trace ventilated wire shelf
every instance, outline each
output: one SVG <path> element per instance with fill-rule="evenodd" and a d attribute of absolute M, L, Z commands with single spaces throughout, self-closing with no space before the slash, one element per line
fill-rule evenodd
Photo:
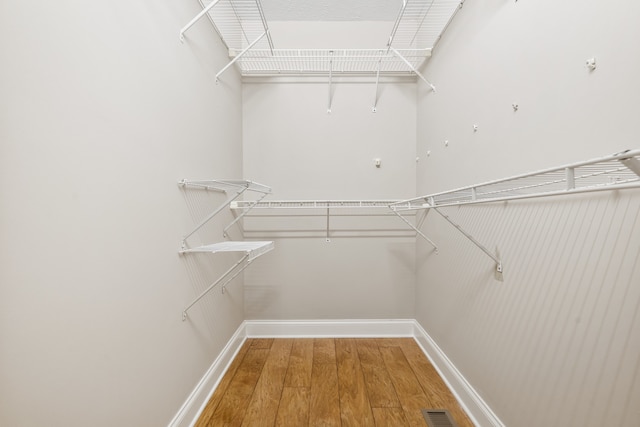
<path fill-rule="evenodd" d="M 397 49 L 418 48 L 425 48 L 432 49 L 435 45 L 448 25 L 454 15 L 465 0 L 406 0 L 399 14 L 390 38 L 390 45 Z"/>
<path fill-rule="evenodd" d="M 248 256 L 247 261 L 251 261 L 274 249 L 274 243 L 271 241 L 225 241 L 217 243 L 205 245 L 190 249 L 183 250 L 179 253 L 210 253 L 212 254 L 226 252 L 241 252 L 249 255 Z"/>
<path fill-rule="evenodd" d="M 324 209 L 328 208 L 335 209 L 349 209 L 374 208 L 387 210 L 390 204 L 397 203 L 397 200 L 341 200 L 337 201 L 321 200 L 279 200 L 275 201 L 263 201 L 255 203 L 248 201 L 236 201 L 231 204 L 231 209 L 251 209 L 255 210 L 264 209 Z"/>
<path fill-rule="evenodd" d="M 389 208 L 390 204 L 398 202 L 394 200 L 272 200 L 259 202 L 237 201 L 231 203 L 230 208 L 244 216 L 249 222 L 245 224 L 244 234 L 253 238 L 266 238 L 277 237 L 281 238 L 305 236 L 310 238 L 324 236 L 328 242 L 333 237 L 413 237 L 416 232 L 415 227 L 402 217 L 405 224 L 398 220 L 398 214 Z"/>
<path fill-rule="evenodd" d="M 268 27 L 263 13 L 261 4 L 259 0 L 219 0 L 209 11 L 209 16 L 218 34 L 228 49 L 235 50 L 242 50 L 261 37 L 263 33 L 268 32 Z M 255 48 L 269 49 L 271 46 L 269 37 L 260 40 L 255 46 Z M 202 3 L 205 8 L 211 5 L 212 1 L 203 1 Z"/>
<path fill-rule="evenodd" d="M 267 49 L 252 49 L 244 54 L 238 62 L 243 75 L 270 74 L 326 74 L 330 72 L 337 74 L 350 74 L 377 73 L 378 69 L 382 73 L 412 73 L 404 61 L 393 52 L 388 52 L 384 49 L 276 49 L 272 51 Z M 429 49 L 401 49 L 399 53 L 416 68 L 431 54 Z"/>
<path fill-rule="evenodd" d="M 311 49 L 289 50 L 275 50 L 271 39 L 267 21 L 263 12 L 260 0 L 200 0 L 204 10 L 180 31 L 181 39 L 187 30 L 204 15 L 208 15 L 216 31 L 229 50 L 233 60 L 216 75 L 216 79 L 231 65 L 236 64 L 242 75 L 321 74 L 355 74 L 372 73 L 381 74 L 400 73 L 422 77 L 417 70 L 430 54 L 432 48 L 461 4 L 461 0 L 405 0 L 402 4 L 387 45 L 381 49 L 360 50 L 358 49 L 326 50 Z"/>
<path fill-rule="evenodd" d="M 611 156 L 559 167 L 448 191 L 424 196 L 390 205 L 394 210 L 418 209 L 465 204 L 539 197 L 572 193 L 640 187 L 640 150 L 628 151 Z"/>

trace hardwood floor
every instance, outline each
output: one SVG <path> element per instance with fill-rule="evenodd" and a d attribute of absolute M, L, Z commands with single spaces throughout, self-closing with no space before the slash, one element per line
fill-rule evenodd
<path fill-rule="evenodd" d="M 460 427 L 472 427 L 473 425 L 426 357 L 412 338 L 393 338 L 389 339 L 249 339 L 245 342 L 202 413 L 195 426 L 284 426 L 288 427 L 307 426 L 426 426 L 421 410 L 425 408 L 448 409 Z"/>

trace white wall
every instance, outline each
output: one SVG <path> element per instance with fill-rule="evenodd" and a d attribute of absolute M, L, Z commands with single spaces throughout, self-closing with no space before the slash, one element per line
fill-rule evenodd
<path fill-rule="evenodd" d="M 178 30 L 199 11 L 196 2 L 113 1 L 93 4 L 65 0 L 49 3 L 3 2 L 0 6 L 0 269 L 0 426 L 166 426 L 243 319 L 243 287 L 234 285 L 225 296 L 216 293 L 193 309 L 189 322 L 181 322 L 181 308 L 222 271 L 233 259 L 181 258 L 176 254 L 180 237 L 208 207 L 221 200 L 221 196 L 181 192 L 175 182 L 181 178 L 241 177 L 241 98 L 239 77 L 230 71 L 216 87 L 213 76 L 227 62 L 226 52 L 204 20 L 188 34 L 188 43 L 178 42 Z M 192 240 L 220 239 L 221 220 Z"/>
<path fill-rule="evenodd" d="M 375 89 L 371 80 L 366 83 L 338 81 L 334 87 L 332 114 L 326 113 L 328 86 L 325 79 L 314 82 L 251 81 L 247 79 L 243 85 L 244 170 L 247 178 L 272 186 L 274 193 L 271 199 L 336 200 L 410 197 L 415 191 L 415 138 L 416 122 L 415 81 L 382 85 L 378 113 L 371 113 L 371 107 Z M 321 217 L 301 224 L 294 218 L 284 218 L 275 226 L 312 229 L 317 231 L 288 238 L 275 234 L 276 250 L 256 262 L 245 274 L 245 295 L 247 318 L 252 319 L 399 318 L 413 317 L 414 253 L 414 237 L 370 237 L 353 239 L 333 236 L 330 243 L 325 242 L 323 230 L 327 220 Z M 264 223 L 244 222 L 248 231 L 264 229 Z M 373 158 L 382 158 L 382 168 L 374 167 Z M 393 226 L 404 227 L 398 218 Z M 359 228 L 368 223 L 361 218 Z"/>
<path fill-rule="evenodd" d="M 640 401 L 640 263 L 640 193 L 631 191 L 447 209 L 443 210 L 489 248 L 498 247 L 505 265 L 504 283 L 493 280 L 493 262 L 435 213 L 430 214 L 422 230 L 440 245 L 440 255 L 434 256 L 426 244 L 418 244 L 416 318 L 506 425 L 636 426 Z M 639 147 L 637 133 L 640 56 L 636 55 L 639 36 L 640 6 L 632 2 L 559 2 L 543 1 L 467 1 L 423 71 L 439 91 L 433 95 L 420 83 L 418 106 L 418 153 L 417 190 L 422 195 Z M 598 68 L 590 73 L 584 62 L 595 55 Z M 520 104 L 516 113 L 512 103 Z"/>

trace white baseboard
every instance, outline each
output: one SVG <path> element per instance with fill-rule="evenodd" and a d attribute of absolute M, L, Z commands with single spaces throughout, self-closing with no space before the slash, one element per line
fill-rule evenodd
<path fill-rule="evenodd" d="M 504 427 L 504 425 L 466 380 L 444 353 L 415 319 L 391 319 L 389 320 L 300 320 L 296 321 L 258 320 L 247 320 L 241 325 L 220 354 L 200 381 L 169 425 L 169 427 L 186 427 L 194 424 L 218 385 L 231 362 L 244 342 L 246 338 L 271 338 L 284 337 L 288 338 L 301 337 L 307 338 L 340 337 L 413 337 L 444 380 L 472 420 L 477 426 Z"/>
<path fill-rule="evenodd" d="M 410 337 L 414 336 L 414 320 L 408 319 L 396 319 L 392 320 L 290 320 L 282 321 L 260 320 L 251 320 L 245 321 L 247 337 L 267 337 L 271 338 L 282 337 L 290 338 L 303 337 L 319 338 L 332 337 Z"/>
<path fill-rule="evenodd" d="M 169 427 L 184 427 L 193 426 L 214 392 L 225 373 L 246 339 L 245 326 L 243 322 L 239 327 L 210 367 L 191 393 L 185 402 L 169 424 Z"/>
<path fill-rule="evenodd" d="M 417 321 L 414 321 L 415 328 L 414 337 L 424 352 L 468 415 L 477 426 L 504 427 L 504 425 L 458 370 L 446 355 L 421 326 Z"/>

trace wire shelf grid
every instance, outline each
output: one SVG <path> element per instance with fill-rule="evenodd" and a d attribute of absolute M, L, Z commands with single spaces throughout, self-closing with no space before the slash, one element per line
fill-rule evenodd
<path fill-rule="evenodd" d="M 182 29 L 181 36 L 204 14 L 208 15 L 216 31 L 234 59 L 229 65 L 236 64 L 242 75 L 323 74 L 364 74 L 373 73 L 380 74 L 403 73 L 409 75 L 419 75 L 416 71 L 430 55 L 431 50 L 450 21 L 463 0 L 405 0 L 397 18 L 387 45 L 378 49 L 323 49 L 275 50 L 260 0 L 200 0 L 204 11 Z"/>
<path fill-rule="evenodd" d="M 465 204 L 547 196 L 554 195 L 622 188 L 640 187 L 640 150 L 627 151 L 602 158 L 545 170 L 429 195 L 391 204 L 392 209 L 399 211 Z"/>

